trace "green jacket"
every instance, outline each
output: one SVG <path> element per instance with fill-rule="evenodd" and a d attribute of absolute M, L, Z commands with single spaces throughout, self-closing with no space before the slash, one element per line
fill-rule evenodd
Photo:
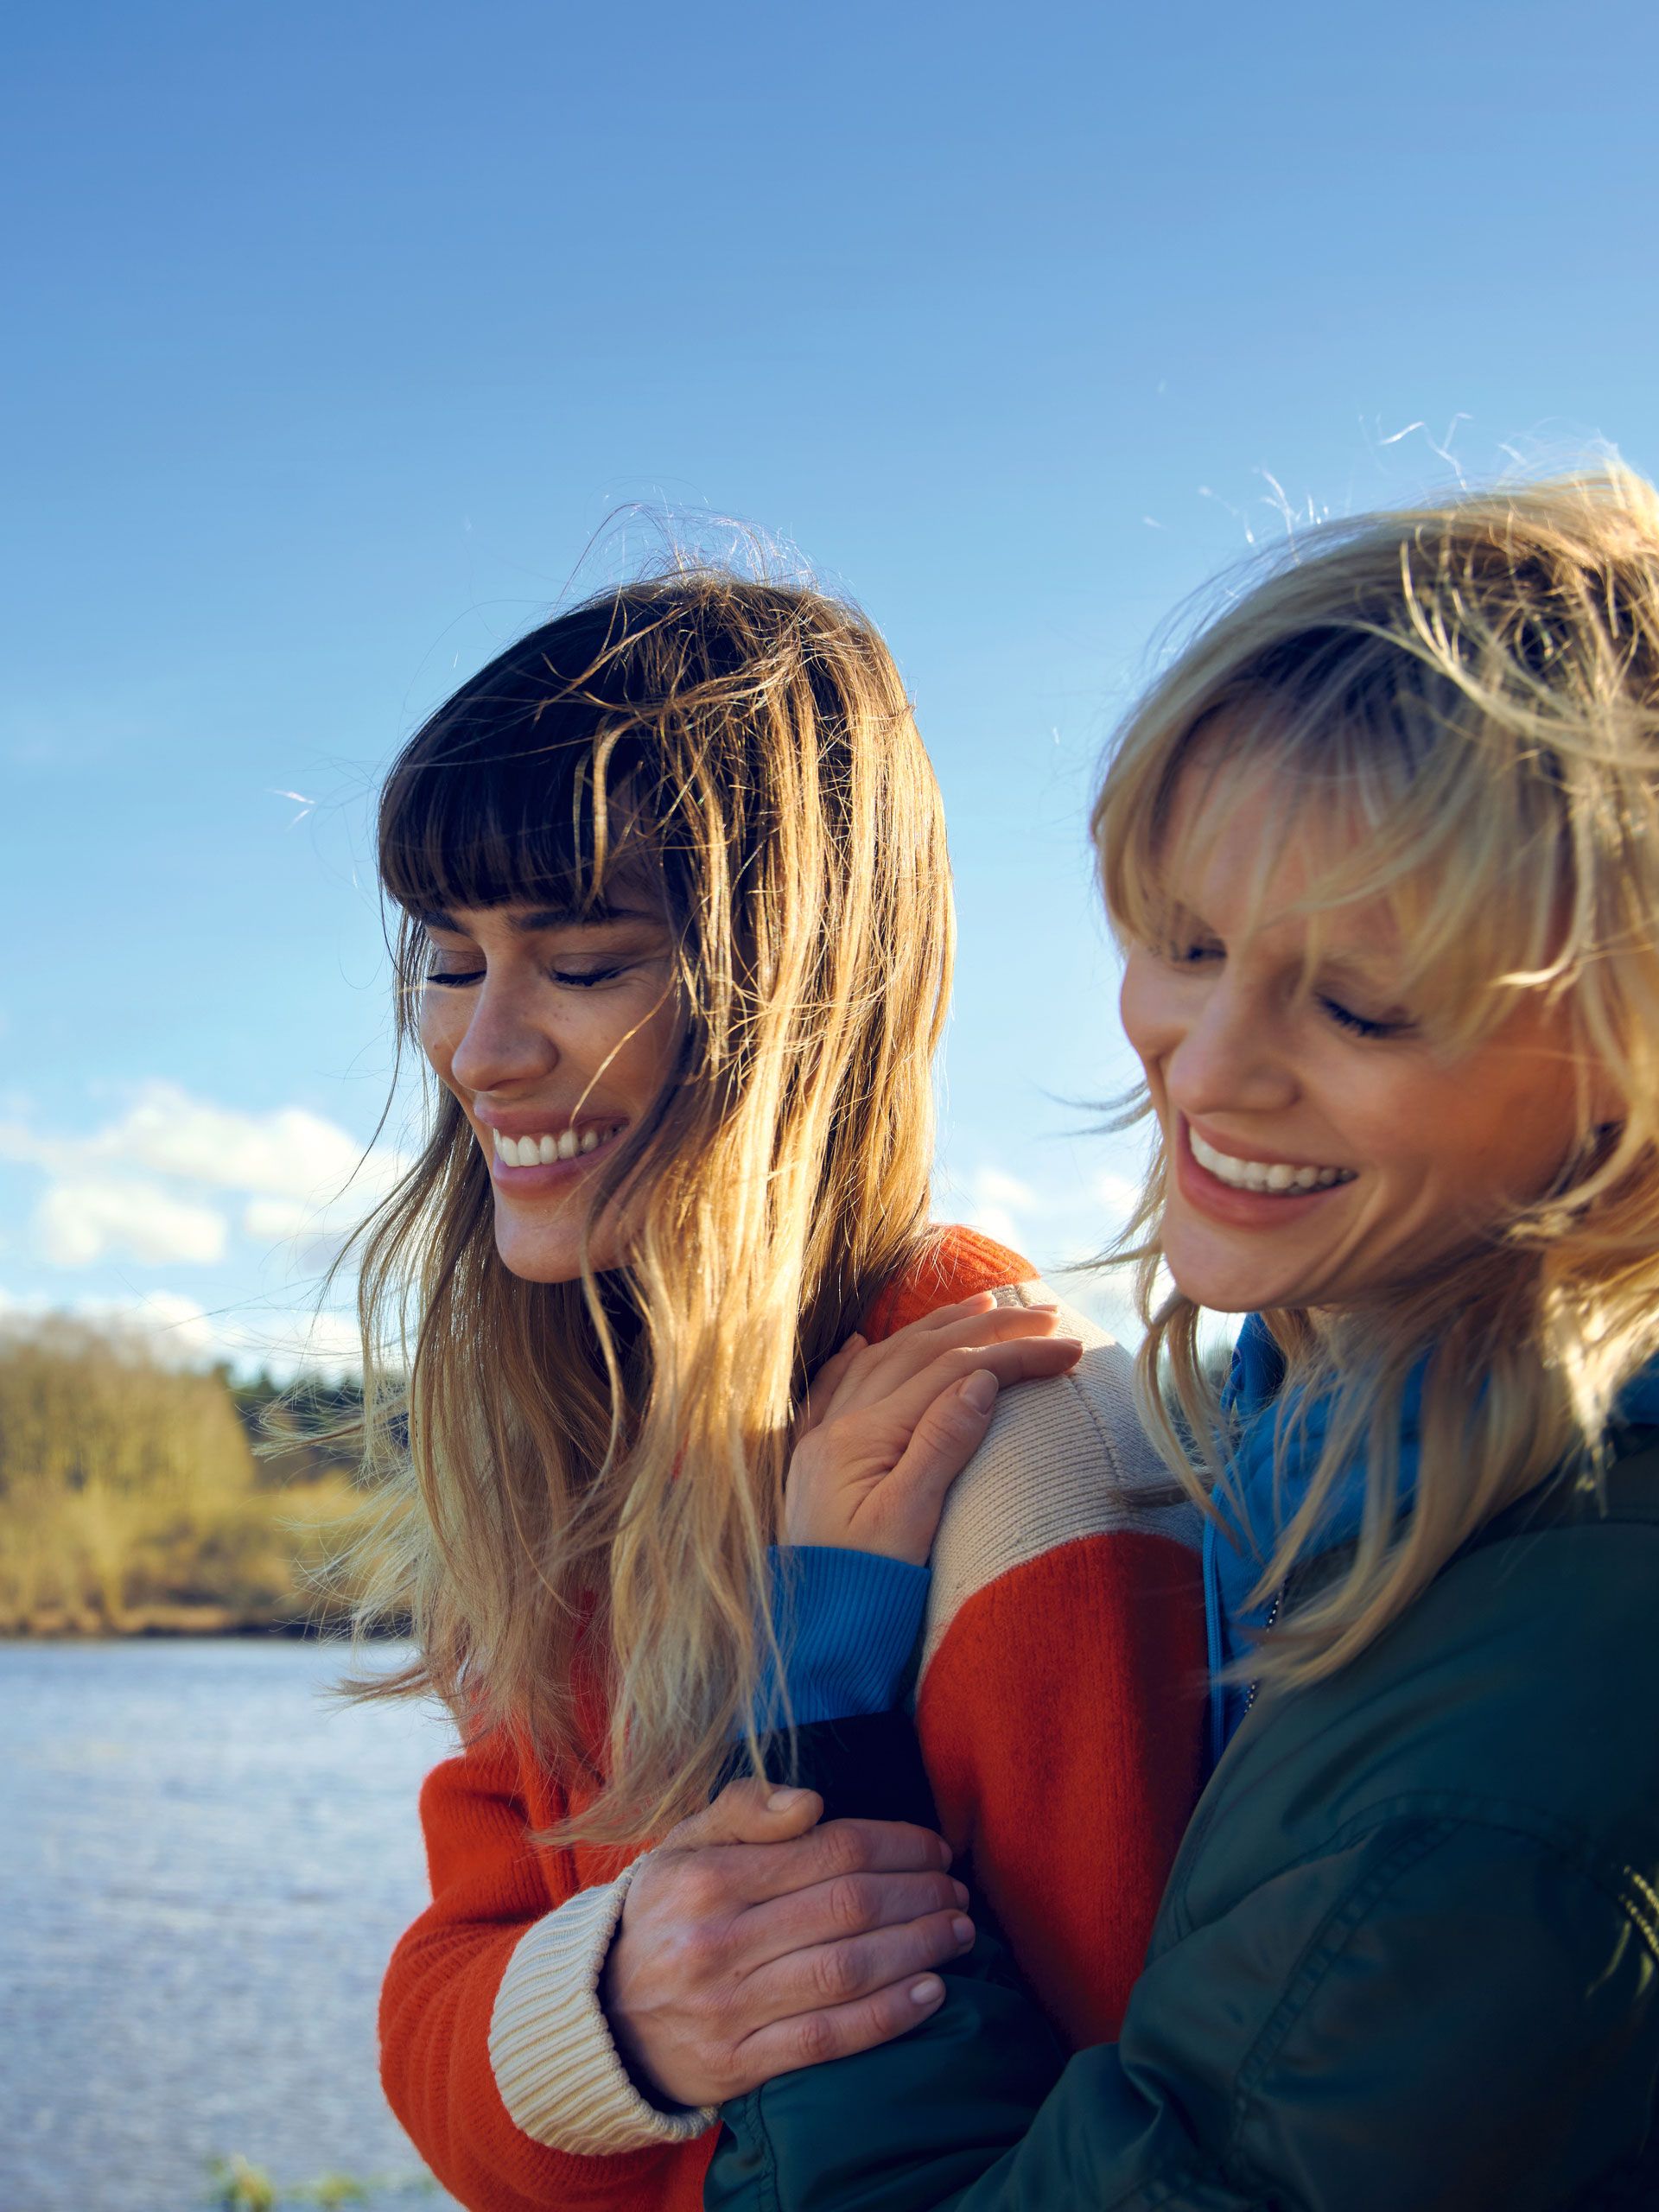
<path fill-rule="evenodd" d="M 1214 1772 L 1179 1852 L 1119 2041 L 1066 2057 L 993 1935 L 947 1975 L 947 2000 L 923 2028 L 876 2050 L 781 2078 L 728 2107 L 703 2201 L 721 2212 L 1523 2212 L 1659 2202 L 1659 1440 L 1648 1430 L 1610 1472 L 1604 1510 L 1582 1487 L 1524 1502 L 1484 1531 L 1385 1636 L 1336 1677 L 1306 1690 L 1260 1697 Z M 832 1811 L 881 1815 L 898 1807 L 880 1779 L 836 1783 Z"/>

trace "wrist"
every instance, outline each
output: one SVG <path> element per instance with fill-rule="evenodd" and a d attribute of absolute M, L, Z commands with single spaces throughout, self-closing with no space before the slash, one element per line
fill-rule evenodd
<path fill-rule="evenodd" d="M 836 1545 L 774 1546 L 770 1556 L 772 1623 L 785 1669 L 787 1707 L 772 1671 L 768 1669 L 756 1703 L 756 1726 L 762 1733 L 783 1725 L 786 1716 L 798 1726 L 888 1710 L 902 1700 L 922 1627 L 931 1581 L 926 1567 Z"/>
<path fill-rule="evenodd" d="M 647 2037 L 622 1992 L 626 1977 L 626 1959 L 618 1959 L 626 1942 L 624 1929 L 619 1926 L 604 1961 L 595 1994 L 619 2061 L 632 2086 L 649 2104 L 670 2111 L 684 2108 L 690 2101 L 677 2096 L 654 2069 L 645 2047 Z"/>

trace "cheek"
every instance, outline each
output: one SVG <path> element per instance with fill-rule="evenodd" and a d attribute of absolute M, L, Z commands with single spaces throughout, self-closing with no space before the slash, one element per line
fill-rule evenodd
<path fill-rule="evenodd" d="M 634 1021 L 624 1052 L 630 1078 L 636 1087 L 652 1095 L 671 1079 L 678 1063 L 686 1031 L 684 1014 L 677 992 L 665 996 L 657 993 Z"/>
<path fill-rule="evenodd" d="M 449 1079 L 452 1061 L 466 1027 L 464 1011 L 430 989 L 423 992 L 416 1027 L 416 1039 L 423 1052 L 435 1073 L 447 1083 Z"/>
<path fill-rule="evenodd" d="M 1131 953 L 1127 962 L 1119 999 L 1119 1014 L 1125 1034 L 1151 1078 L 1157 1063 L 1166 1055 L 1172 1042 L 1172 1025 L 1160 974 L 1148 956 L 1138 950 Z"/>

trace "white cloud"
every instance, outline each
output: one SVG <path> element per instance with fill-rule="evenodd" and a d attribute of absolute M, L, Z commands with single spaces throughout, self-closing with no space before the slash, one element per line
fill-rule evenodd
<path fill-rule="evenodd" d="M 1141 1185 L 1135 1178 L 1108 1170 L 1095 1177 L 1090 1192 L 1101 1220 L 1100 1241 L 1103 1243 L 1127 1223 L 1140 1197 Z"/>
<path fill-rule="evenodd" d="M 249 1202 L 243 1215 L 243 1231 L 251 1239 L 269 1245 L 299 1237 L 315 1224 L 315 1212 L 300 1203 L 284 1198 L 256 1198 Z"/>
<path fill-rule="evenodd" d="M 133 1331 L 145 1340 L 158 1357 L 170 1363 L 192 1366 L 210 1359 L 217 1348 L 213 1322 L 198 1301 L 182 1294 L 156 1290 L 146 1293 L 131 1306 L 105 1305 L 99 1310 L 111 1324 Z"/>
<path fill-rule="evenodd" d="M 287 1108 L 264 1114 L 248 1113 L 193 1096 L 175 1084 L 156 1080 L 143 1086 L 125 1114 L 90 1135 L 42 1133 L 16 1119 L 0 1122 L 0 1158 L 39 1166 L 59 1176 L 71 1177 L 94 1165 L 127 1172 L 134 1167 L 201 1185 L 315 1205 L 331 1198 L 355 1179 L 358 1194 L 368 1200 L 385 1188 L 398 1171 L 395 1158 L 376 1154 L 365 1160 L 361 1146 L 337 1124 L 303 1108 Z"/>
<path fill-rule="evenodd" d="M 182 1198 L 150 1180 L 94 1177 L 54 1183 L 40 1199 L 34 1215 L 34 1237 L 43 1257 L 60 1268 L 86 1267 L 108 1256 L 123 1256 L 149 1264 L 181 1262 L 211 1266 L 224 1257 L 228 1225 L 223 1216 L 209 1206 Z"/>
<path fill-rule="evenodd" d="M 15 1095 L 0 1101 L 0 1160 L 35 1173 L 32 1240 L 42 1262 L 65 1270 L 137 1262 L 144 1267 L 219 1268 L 230 1295 L 209 1301 L 162 1288 L 112 1301 L 105 1290 L 67 1300 L 36 1288 L 22 1300 L 0 1289 L 0 1325 L 65 1310 L 100 1327 L 139 1338 L 163 1357 L 191 1365 L 226 1358 L 239 1368 L 350 1373 L 359 1364 L 355 1318 L 340 1311 L 315 1312 L 304 1287 L 332 1262 L 346 1235 L 392 1184 L 404 1164 L 390 1147 L 364 1161 L 360 1145 L 339 1124 L 298 1106 L 254 1114 L 196 1096 L 175 1084 L 156 1081 L 139 1088 L 117 1114 L 92 1128 L 45 1127 Z"/>
<path fill-rule="evenodd" d="M 342 1312 L 298 1310 L 252 1310 L 219 1317 L 215 1325 L 217 1342 L 222 1355 L 241 1367 L 262 1366 L 282 1376 L 298 1370 L 336 1376 L 356 1373 L 360 1366 L 360 1338 L 355 1318 Z"/>
<path fill-rule="evenodd" d="M 198 1300 L 180 1293 L 156 1290 L 128 1301 L 85 1297 L 61 1302 L 36 1294 L 17 1297 L 0 1288 L 0 1337 L 65 1314 L 116 1338 L 134 1343 L 166 1364 L 197 1369 L 224 1359 L 244 1371 L 264 1368 L 282 1379 L 301 1371 L 337 1376 L 356 1373 L 361 1364 L 355 1319 L 347 1313 L 252 1306 L 210 1312 Z"/>
<path fill-rule="evenodd" d="M 982 1163 L 949 1185 L 944 1203 L 972 1226 L 1050 1266 L 1069 1265 L 1096 1256 L 1128 1218 L 1139 1192 L 1134 1178 L 1116 1171 L 1100 1171 L 1068 1182 L 1027 1180 L 993 1163 Z"/>
<path fill-rule="evenodd" d="M 982 1165 L 970 1173 L 963 1186 L 961 1211 L 966 1224 L 1012 1248 L 1019 1248 L 1029 1219 L 1046 1210 L 1043 1198 L 1030 1185 L 995 1166 Z"/>
<path fill-rule="evenodd" d="M 118 1117 L 88 1133 L 44 1129 L 16 1116 L 0 1121 L 0 1160 L 41 1170 L 50 1179 L 35 1211 L 35 1241 L 42 1255 L 56 1267 L 86 1267 L 118 1255 L 148 1264 L 217 1264 L 225 1258 L 230 1224 L 220 1208 L 221 1193 L 244 1192 L 241 1232 L 257 1244 L 283 1248 L 290 1273 L 315 1274 L 330 1264 L 347 1232 L 394 1181 L 403 1164 L 391 1151 L 368 1156 L 344 1128 L 304 1108 L 251 1114 L 194 1096 L 175 1084 L 157 1081 L 144 1085 Z"/>
<path fill-rule="evenodd" d="M 158 1083 L 147 1086 L 125 1116 L 93 1141 L 109 1154 L 164 1173 L 226 1188 L 299 1201 L 316 1201 L 333 1195 L 355 1177 L 363 1160 L 363 1147 L 338 1125 L 302 1108 L 287 1108 L 263 1115 L 243 1112 L 192 1097 L 176 1086 Z M 364 1173 L 378 1187 L 383 1169 L 378 1166 Z"/>
<path fill-rule="evenodd" d="M 965 1222 L 1024 1255 L 1042 1270 L 1058 1295 L 1086 1313 L 1120 1339 L 1133 1344 L 1141 1333 L 1133 1310 L 1129 1271 L 1121 1268 L 1102 1273 L 1088 1266 L 1111 1241 L 1132 1211 L 1140 1187 L 1134 1174 L 1116 1168 L 1086 1167 L 1074 1177 L 1017 1175 L 997 1162 L 982 1160 L 965 1173 L 947 1179 L 939 1200 L 944 1214 Z"/>

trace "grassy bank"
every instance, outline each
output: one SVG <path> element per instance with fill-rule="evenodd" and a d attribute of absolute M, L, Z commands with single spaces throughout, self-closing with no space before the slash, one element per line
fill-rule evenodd
<path fill-rule="evenodd" d="M 361 1503 L 342 1449 L 325 1435 L 354 1405 L 350 1389 L 323 1391 L 291 1402 L 268 1379 L 238 1386 L 226 1372 L 185 1373 L 161 1365 L 138 1344 L 61 1319 L 0 1338 L 0 1634 L 157 1634 L 287 1630 L 340 1624 L 349 1606 L 350 1587 L 321 1570 L 341 1547 Z"/>

